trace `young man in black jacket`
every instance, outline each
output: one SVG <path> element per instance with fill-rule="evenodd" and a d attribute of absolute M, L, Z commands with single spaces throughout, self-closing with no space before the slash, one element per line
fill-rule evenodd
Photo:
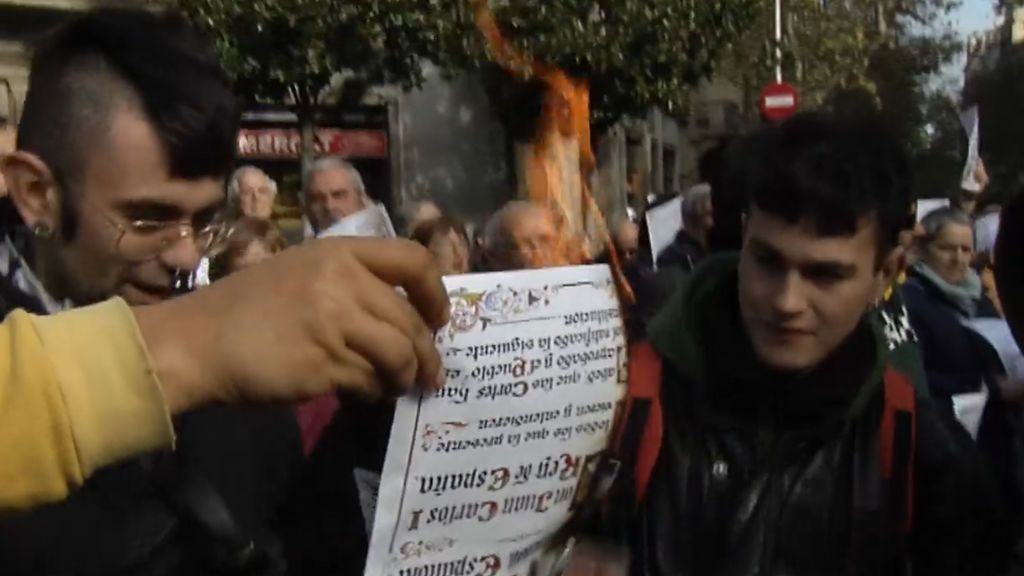
<path fill-rule="evenodd" d="M 901 331 L 885 330 L 870 313 L 900 269 L 902 255 L 897 240 L 909 200 L 906 167 L 900 150 L 878 129 L 840 124 L 824 116 L 804 115 L 750 136 L 730 159 L 725 183 L 736 196 L 748 199 L 742 253 L 711 259 L 675 294 L 651 324 L 647 335 L 661 363 L 660 399 L 663 431 L 643 438 L 661 446 L 648 481 L 639 477 L 634 487 L 641 496 L 629 533 L 633 575 L 658 576 L 969 574 L 997 574 L 1006 559 L 1007 545 L 992 484 L 967 434 L 917 391 L 925 389 L 890 363 L 890 350 L 900 344 Z"/>

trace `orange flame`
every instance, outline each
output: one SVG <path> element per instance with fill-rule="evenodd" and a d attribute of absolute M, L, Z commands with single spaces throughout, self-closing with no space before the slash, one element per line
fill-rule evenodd
<path fill-rule="evenodd" d="M 540 79 L 546 87 L 542 116 L 526 162 L 526 186 L 529 200 L 551 206 L 556 212 L 562 253 L 568 263 L 579 264 L 587 259 L 584 239 L 588 213 L 597 220 L 597 232 L 608 246 L 612 257 L 612 272 L 626 302 L 635 303 L 634 293 L 623 275 L 620 261 L 605 220 L 590 189 L 590 178 L 596 169 L 596 160 L 591 143 L 589 82 L 572 78 L 559 68 L 534 59 L 517 51 L 503 35 L 487 0 L 470 0 L 478 28 L 485 38 L 492 60 L 520 80 Z M 572 165 L 572 155 L 578 156 L 576 168 L 568 175 L 565 168 Z M 574 198 L 575 189 L 579 189 L 579 196 Z"/>

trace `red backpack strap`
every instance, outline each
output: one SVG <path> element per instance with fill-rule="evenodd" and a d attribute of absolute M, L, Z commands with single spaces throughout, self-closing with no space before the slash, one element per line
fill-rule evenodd
<path fill-rule="evenodd" d="M 916 438 L 916 399 L 914 385 L 907 375 L 892 367 L 888 367 L 884 376 L 885 392 L 884 410 L 881 423 L 880 448 L 882 475 L 888 486 L 888 496 L 890 508 L 904 533 L 909 533 L 913 525 L 914 502 Z"/>
<path fill-rule="evenodd" d="M 663 416 L 661 402 L 662 358 L 647 340 L 631 344 L 629 359 L 629 387 L 624 421 L 616 442 L 618 456 L 626 474 L 632 471 L 634 493 L 637 503 L 643 500 L 661 448 L 663 429 Z"/>

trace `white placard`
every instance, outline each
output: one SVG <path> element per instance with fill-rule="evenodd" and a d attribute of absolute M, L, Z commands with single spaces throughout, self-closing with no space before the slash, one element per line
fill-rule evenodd
<path fill-rule="evenodd" d="M 916 210 L 917 222 L 919 223 L 930 213 L 936 210 L 950 206 L 950 201 L 946 198 L 934 198 L 930 199 L 921 199 L 917 201 L 917 206 Z"/>
<path fill-rule="evenodd" d="M 360 237 L 395 238 L 396 234 L 390 217 L 385 207 L 380 204 L 371 204 L 367 208 L 343 218 L 318 234 L 317 238 L 334 237 Z"/>
<path fill-rule="evenodd" d="M 650 243 L 652 252 L 652 260 L 655 264 L 660 253 L 673 242 L 679 231 L 683 229 L 684 225 L 682 217 L 682 204 L 683 200 L 680 195 L 663 204 L 649 209 L 646 213 L 646 218 Z"/>
<path fill-rule="evenodd" d="M 1024 358 L 1011 332 L 1008 323 L 1002 318 L 981 318 L 968 321 L 967 325 L 973 330 L 983 337 L 996 353 L 1005 372 L 1010 385 L 1024 386 Z"/>
<path fill-rule="evenodd" d="M 548 550 L 553 534 L 566 525 L 608 441 L 626 390 L 626 344 L 614 283 L 606 265 L 451 277 L 445 280 L 452 306 L 452 321 L 435 337 L 447 371 L 447 386 L 428 397 L 406 397 L 398 402 L 387 453 L 365 575 L 371 576 L 402 576 L 424 574 L 477 574 L 489 576 L 523 576 Z"/>
<path fill-rule="evenodd" d="M 983 184 L 979 182 L 976 175 L 980 160 L 979 149 L 979 113 L 976 105 L 961 113 L 960 117 L 962 125 L 968 137 L 968 154 L 962 176 L 961 189 L 978 194 L 983 191 Z"/>
<path fill-rule="evenodd" d="M 1001 216 L 1000 212 L 990 212 L 984 214 L 975 221 L 975 252 L 980 254 L 985 253 L 993 253 L 998 239 L 998 234 L 1001 221 Z"/>
<path fill-rule="evenodd" d="M 989 395 L 988 389 L 983 386 L 981 391 L 972 393 L 956 394 L 951 397 L 955 417 L 961 424 L 969 434 L 971 438 L 976 440 Z"/>

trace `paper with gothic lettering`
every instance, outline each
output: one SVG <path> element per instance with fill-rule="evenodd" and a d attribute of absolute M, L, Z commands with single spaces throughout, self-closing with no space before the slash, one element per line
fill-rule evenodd
<path fill-rule="evenodd" d="M 553 534 L 565 525 L 586 491 L 598 460 L 607 445 L 626 390 L 626 345 L 615 287 L 607 266 L 593 266 L 451 277 L 446 279 L 453 319 L 435 338 L 447 372 L 447 385 L 436 394 L 399 400 L 381 481 L 366 572 L 367 576 L 466 575 L 493 576 L 527 576 L 533 563 L 549 552 Z"/>

